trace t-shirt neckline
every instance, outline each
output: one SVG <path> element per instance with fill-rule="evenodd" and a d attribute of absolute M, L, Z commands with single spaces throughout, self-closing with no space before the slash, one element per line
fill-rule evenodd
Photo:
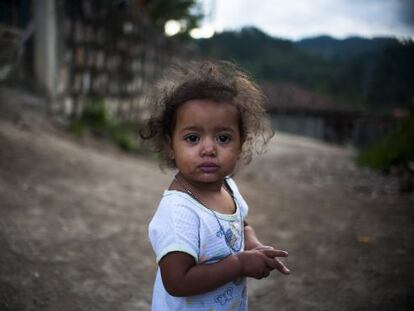
<path fill-rule="evenodd" d="M 232 214 L 226 214 L 218 212 L 219 211 L 212 210 L 206 207 L 197 200 L 194 198 L 189 194 L 185 192 L 177 190 L 164 190 L 164 195 L 176 194 L 186 199 L 190 200 L 199 207 L 203 209 L 204 211 L 213 216 L 214 216 L 213 213 L 219 218 L 224 220 L 233 221 L 237 219 L 239 214 L 239 209 L 240 207 L 238 202 L 234 195 L 233 196 L 236 208 L 234 213 Z"/>

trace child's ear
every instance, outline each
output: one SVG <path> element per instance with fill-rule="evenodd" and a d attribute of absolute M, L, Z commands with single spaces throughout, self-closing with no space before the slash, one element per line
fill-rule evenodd
<path fill-rule="evenodd" d="M 172 140 L 170 136 L 168 135 L 167 134 L 165 141 L 165 147 L 167 151 L 167 155 L 169 159 L 174 160 L 175 157 L 174 152 L 172 146 Z"/>

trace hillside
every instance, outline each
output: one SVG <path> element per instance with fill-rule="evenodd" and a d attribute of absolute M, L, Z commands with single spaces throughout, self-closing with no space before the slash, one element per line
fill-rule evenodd
<path fill-rule="evenodd" d="M 237 32 L 222 32 L 209 39 L 203 39 L 195 41 L 201 53 L 207 57 L 229 60 L 235 62 L 247 70 L 259 82 L 273 82 L 292 83 L 314 92 L 322 94 L 331 98 L 338 104 L 356 108 L 366 108 L 378 112 L 388 112 L 397 107 L 404 107 L 409 110 L 413 107 L 414 90 L 411 85 L 414 80 L 414 42 L 409 40 L 399 41 L 393 38 L 376 38 L 370 39 L 355 37 L 340 40 L 325 36 L 305 39 L 297 42 L 271 37 L 256 28 L 245 28 Z"/>
<path fill-rule="evenodd" d="M 399 41 L 394 38 L 376 38 L 368 39 L 360 37 L 351 37 L 343 39 L 338 39 L 328 36 L 316 36 L 318 37 L 307 38 L 297 41 L 294 44 L 300 49 L 329 60 L 350 60 L 370 54 L 375 54 L 391 46 L 399 46 Z"/>

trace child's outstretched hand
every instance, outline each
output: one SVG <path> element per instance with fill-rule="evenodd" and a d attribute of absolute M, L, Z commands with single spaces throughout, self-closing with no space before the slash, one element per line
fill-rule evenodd
<path fill-rule="evenodd" d="M 288 253 L 284 251 L 280 250 L 276 250 L 271 247 L 267 246 L 261 246 L 254 249 L 241 252 L 237 254 L 239 261 L 241 269 L 241 274 L 244 276 L 260 279 L 268 276 L 272 270 L 276 269 L 282 273 L 287 274 L 290 272 L 284 265 L 281 261 L 275 257 L 287 257 Z"/>
<path fill-rule="evenodd" d="M 275 257 L 288 257 L 288 252 L 286 251 L 280 250 L 276 250 L 284 255 L 277 256 L 273 257 L 272 258 L 277 262 L 275 268 L 280 272 L 284 274 L 289 274 L 290 272 L 290 270 L 277 258 Z M 274 249 L 272 246 L 268 246 L 262 245 L 255 248 L 253 249 L 258 250 L 274 250 L 276 249 Z"/>

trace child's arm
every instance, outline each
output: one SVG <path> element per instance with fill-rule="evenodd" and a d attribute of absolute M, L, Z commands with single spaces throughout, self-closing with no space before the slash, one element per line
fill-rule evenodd
<path fill-rule="evenodd" d="M 278 267 L 278 263 L 274 257 L 287 257 L 287 253 L 283 251 L 271 249 L 261 249 L 259 250 L 250 250 L 229 256 L 222 260 L 212 264 L 196 264 L 194 258 L 188 254 L 181 252 L 173 252 L 169 253 L 160 260 L 159 265 L 164 286 L 170 295 L 179 297 L 196 295 L 210 291 L 238 278 L 244 276 L 260 279 L 269 275 L 270 271 Z"/>
<path fill-rule="evenodd" d="M 264 245 L 259 241 L 255 232 L 252 226 L 250 225 L 245 221 L 244 224 L 244 229 L 245 249 L 248 250 L 253 250 L 270 249 L 274 249 L 273 247 Z M 276 260 L 277 264 L 275 267 L 278 271 L 284 274 L 288 274 L 291 272 L 290 271 L 279 259 L 275 258 L 275 262 Z"/>
<path fill-rule="evenodd" d="M 255 248 L 263 246 L 263 244 L 259 241 L 255 232 L 252 226 L 247 223 L 248 222 L 244 221 L 244 234 L 245 246 L 245 250 L 248 250 L 255 249 Z"/>

